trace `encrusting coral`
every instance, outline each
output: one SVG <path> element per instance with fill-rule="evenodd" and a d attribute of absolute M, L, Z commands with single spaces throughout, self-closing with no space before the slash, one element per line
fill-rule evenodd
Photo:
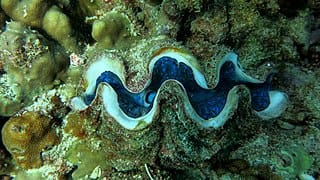
<path fill-rule="evenodd" d="M 289 165 L 284 167 L 279 167 L 280 170 L 287 172 L 300 177 L 300 179 L 304 179 L 303 177 L 310 177 L 309 175 L 305 174 L 307 170 L 311 167 L 312 163 L 312 159 L 311 158 L 302 146 L 296 146 L 289 147 L 286 149 L 281 151 L 281 154 L 285 156 L 287 156 Z"/>
<path fill-rule="evenodd" d="M 18 115 L 11 118 L 7 121 L 2 130 L 2 140 L 7 149 L 12 155 L 16 163 L 21 167 L 25 169 L 36 168 L 40 167 L 42 164 L 40 153 L 45 150 L 47 150 L 58 142 L 59 140 L 55 133 L 54 129 L 52 127 L 52 121 L 48 117 L 41 115 L 36 112 L 25 112 L 24 114 Z"/>
<path fill-rule="evenodd" d="M 106 156 L 105 152 L 100 150 L 100 149 L 93 150 L 92 148 L 88 146 L 89 143 L 85 141 L 78 141 L 78 143 L 74 144 L 67 153 L 66 155 L 66 159 L 67 159 L 74 164 L 78 166 L 78 167 L 72 175 L 74 179 L 84 178 L 93 173 L 96 168 L 100 169 L 100 171 L 102 170 L 111 169 L 111 166 L 109 162 L 105 161 Z"/>

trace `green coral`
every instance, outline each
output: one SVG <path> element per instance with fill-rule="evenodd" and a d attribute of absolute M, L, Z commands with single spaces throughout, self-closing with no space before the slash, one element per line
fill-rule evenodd
<path fill-rule="evenodd" d="M 304 175 L 305 172 L 310 168 L 312 164 L 312 160 L 308 153 L 306 152 L 302 146 L 293 146 L 289 148 L 281 151 L 281 154 L 287 157 L 289 161 L 287 166 L 281 167 L 279 167 L 279 169 L 287 172 L 293 175 L 299 176 Z"/>
<path fill-rule="evenodd" d="M 2 8 L 6 13 L 8 15 L 12 18 L 17 21 L 23 22 L 25 24 L 35 27 L 40 28 L 42 24 L 42 19 L 49 7 L 49 3 L 47 1 L 43 0 L 21 0 L 23 1 L 17 0 L 1 0 L 1 6 Z"/>
<path fill-rule="evenodd" d="M 90 174 L 94 173 L 93 172 L 96 168 L 100 168 L 105 171 L 106 169 L 110 169 L 111 167 L 109 163 L 106 159 L 106 156 L 103 150 L 95 150 L 87 145 L 88 142 L 84 141 L 80 141 L 77 143 L 73 144 L 71 148 L 68 151 L 66 155 L 66 159 L 78 167 L 74 173 L 72 173 L 72 175 L 73 179 L 86 178 L 88 178 Z M 91 141 L 97 141 L 92 139 Z"/>

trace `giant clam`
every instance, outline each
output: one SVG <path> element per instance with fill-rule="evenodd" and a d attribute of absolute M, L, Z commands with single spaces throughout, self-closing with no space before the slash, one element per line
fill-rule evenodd
<path fill-rule="evenodd" d="M 125 80 L 126 76 L 124 66 L 121 62 L 104 57 L 99 58 L 89 66 L 86 71 L 85 76 L 88 86 L 84 94 L 80 97 L 76 97 L 72 99 L 71 104 L 75 110 L 84 110 L 94 102 L 96 98 L 97 92 L 101 92 L 102 101 L 105 108 L 105 112 L 115 119 L 120 125 L 127 129 L 131 130 L 142 129 L 152 122 L 158 113 L 160 107 L 158 102 L 160 91 L 165 83 L 172 81 L 180 85 L 185 94 L 184 99 L 184 106 L 186 114 L 204 128 L 218 128 L 224 125 L 233 112 L 237 107 L 239 95 L 238 91 L 240 87 L 245 87 L 249 90 L 251 99 L 251 106 L 254 112 L 261 118 L 266 119 L 277 117 L 285 110 L 287 103 L 287 95 L 281 91 L 272 90 L 271 85 L 272 74 L 268 75 L 265 81 L 255 79 L 244 73 L 239 63 L 235 53 L 230 53 L 226 55 L 217 68 L 216 80 L 216 84 L 214 88 L 208 88 L 207 83 L 201 71 L 196 59 L 191 55 L 179 49 L 170 47 L 166 47 L 157 51 L 151 58 L 149 62 L 148 70 L 150 77 L 143 89 L 137 92 L 133 92 L 127 88 Z"/>

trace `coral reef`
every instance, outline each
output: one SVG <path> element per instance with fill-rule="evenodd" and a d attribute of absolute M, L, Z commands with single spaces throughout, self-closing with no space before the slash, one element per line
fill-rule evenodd
<path fill-rule="evenodd" d="M 59 42 L 68 50 L 73 51 L 77 51 L 77 47 L 75 39 L 72 35 L 70 22 L 68 17 L 63 13 L 55 6 L 51 6 L 51 3 L 44 0 L 27 0 L 19 1 L 1 0 L 1 6 L 8 16 L 17 21 L 22 22 L 26 25 L 37 28 L 41 28 L 45 30 L 50 36 Z"/>
<path fill-rule="evenodd" d="M 0 178 L 33 179 L 224 179 L 295 179 L 312 178 L 319 179 L 320 157 L 320 120 L 319 82 L 320 72 L 319 54 L 320 44 L 319 0 L 297 0 L 294 4 L 284 0 L 211 0 L 80 0 L 76 1 L 64 0 L 51 1 L 39 0 L 1 0 L 0 18 L 0 126 L 2 130 L 0 148 Z M 108 85 L 106 81 L 95 82 L 101 72 L 96 72 L 95 76 L 87 76 L 91 65 L 102 59 L 110 60 L 108 67 L 111 72 L 116 72 L 116 66 L 120 64 L 123 74 L 120 78 L 125 84 L 128 91 L 137 92 L 149 85 L 152 71 L 149 67 L 150 60 L 164 54 L 154 52 L 164 47 L 171 47 L 185 50 L 196 59 L 209 88 L 214 90 L 218 77 L 215 70 L 219 68 L 219 63 L 227 53 L 234 52 L 239 56 L 239 64 L 234 62 L 236 69 L 242 69 L 259 82 L 263 81 L 269 74 L 273 74 L 272 88 L 286 93 L 289 97 L 288 108 L 278 117 L 268 121 L 260 120 L 251 109 L 251 94 L 241 85 L 237 92 L 240 96 L 238 106 L 223 126 L 216 129 L 204 128 L 192 118 L 186 108 L 186 93 L 179 82 L 170 81 L 162 84 L 157 96 L 158 107 L 153 120 L 148 126 L 142 124 L 144 128 L 133 130 L 126 129 L 117 122 L 118 116 L 107 113 L 107 107 L 101 103 L 111 94 L 102 95 Z M 89 96 L 85 96 L 90 105 L 81 111 L 74 111 L 72 98 L 81 96 L 89 88 L 97 91 L 92 102 Z M 178 55 L 170 56 L 166 54 L 166 59 L 177 59 Z M 154 94 L 147 95 L 150 101 Z M 194 67 L 190 64 L 185 67 Z"/>
<path fill-rule="evenodd" d="M 19 22 L 9 22 L 6 27 L 6 31 L 0 35 L 1 48 L 0 55 L 4 73 L 0 78 L 1 83 L 0 86 L 0 97 L 1 101 L 0 108 L 0 115 L 4 116 L 8 116 L 12 115 L 23 107 L 23 106 L 31 104 L 31 100 L 36 96 L 53 87 L 54 82 L 58 74 L 66 68 L 68 64 L 67 58 L 65 53 L 61 47 L 48 41 L 41 35 L 27 28 Z"/>
<path fill-rule="evenodd" d="M 42 165 L 41 156 L 41 151 L 47 150 L 58 142 L 58 138 L 55 133 L 54 129 L 52 127 L 52 122 L 49 118 L 39 114 L 36 112 L 26 112 L 21 115 L 16 116 L 11 118 L 6 123 L 2 129 L 2 140 L 7 149 L 11 154 L 18 165 L 24 169 L 37 168 Z"/>

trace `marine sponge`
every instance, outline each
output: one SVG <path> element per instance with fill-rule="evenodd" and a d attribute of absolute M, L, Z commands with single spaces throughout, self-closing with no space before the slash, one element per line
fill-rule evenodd
<path fill-rule="evenodd" d="M 7 149 L 11 154 L 16 162 L 19 166 L 25 169 L 36 168 L 40 167 L 42 163 L 40 154 L 43 150 L 47 149 L 52 146 L 58 142 L 58 138 L 55 133 L 54 129 L 51 127 L 52 123 L 48 117 L 41 115 L 36 112 L 26 112 L 26 113 L 11 118 L 7 121 L 2 130 L 2 140 L 4 144 Z"/>

